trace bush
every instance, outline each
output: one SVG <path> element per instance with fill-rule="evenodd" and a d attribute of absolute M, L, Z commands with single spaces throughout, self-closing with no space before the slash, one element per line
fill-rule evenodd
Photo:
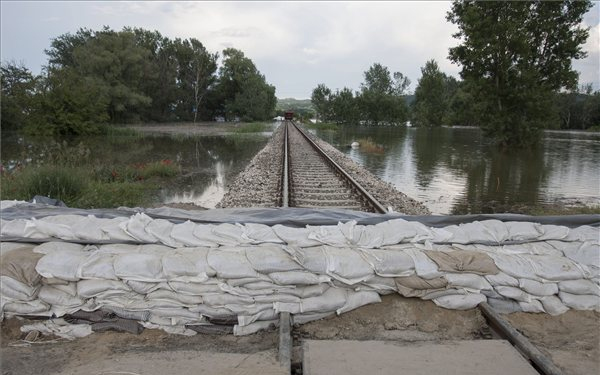
<path fill-rule="evenodd" d="M 270 125 L 266 123 L 262 122 L 255 122 L 251 123 L 243 123 L 240 127 L 235 129 L 235 133 L 252 133 L 269 131 Z"/>
<path fill-rule="evenodd" d="M 154 184 L 135 182 L 109 183 L 101 182 L 94 182 L 89 184 L 79 197 L 73 202 L 73 206 L 84 208 L 106 208 L 123 206 L 132 207 L 149 205 L 155 198 L 153 194 L 157 187 Z"/>

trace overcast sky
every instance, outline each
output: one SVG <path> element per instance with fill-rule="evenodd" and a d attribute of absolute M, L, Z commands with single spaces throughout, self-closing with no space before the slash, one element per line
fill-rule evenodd
<path fill-rule="evenodd" d="M 126 26 L 157 30 L 167 37 L 198 38 L 212 53 L 230 47 L 241 49 L 276 88 L 278 97 L 310 98 L 313 87 L 322 82 L 332 89 L 348 87 L 357 91 L 363 79 L 363 72 L 376 61 L 393 71 L 400 71 L 412 79 L 411 92 L 415 88 L 421 68 L 428 59 L 436 58 L 442 71 L 458 77 L 459 67 L 447 61 L 448 48 L 458 43 L 450 36 L 457 29 L 444 18 L 450 7 L 450 1 L 408 2 L 141 2 L 47 1 L 33 2 L 19 1 L 9 2 L 2 0 L 1 5 L 1 61 L 14 60 L 21 61 L 37 74 L 47 60 L 43 50 L 49 47 L 51 39 L 68 32 L 75 33 L 81 26 L 97 30 L 106 25 L 117 31 Z M 584 49 L 589 53 L 587 59 L 574 62 L 574 66 L 580 73 L 580 83 L 593 83 L 596 90 L 600 88 L 600 58 L 599 23 L 600 7 L 597 1 L 584 20 L 584 25 L 592 28 Z"/>

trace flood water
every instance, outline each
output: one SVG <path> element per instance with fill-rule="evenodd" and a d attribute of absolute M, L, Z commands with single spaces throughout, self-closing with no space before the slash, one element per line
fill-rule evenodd
<path fill-rule="evenodd" d="M 105 165 L 110 167 L 121 165 L 132 165 L 165 160 L 172 160 L 182 167 L 182 176 L 173 179 L 159 191 L 161 203 L 189 203 L 208 208 L 214 208 L 224 195 L 226 185 L 235 179 L 238 173 L 242 171 L 254 156 L 269 140 L 271 132 L 252 134 L 235 134 L 220 136 L 178 135 L 157 135 L 93 137 L 60 140 L 60 144 L 67 142 L 67 149 L 72 152 L 78 150 L 77 145 L 81 143 L 84 149 L 90 149 L 87 161 L 90 165 Z M 1 141 L 1 155 L 3 167 L 9 169 L 17 163 L 35 163 L 37 159 L 44 159 L 53 153 L 64 152 L 64 148 L 47 139 L 32 138 L 14 134 L 8 136 L 4 134 Z"/>
<path fill-rule="evenodd" d="M 475 128 L 438 128 L 434 129 L 395 127 L 343 127 L 337 131 L 316 131 L 317 135 L 331 144 L 382 179 L 394 185 L 397 189 L 422 202 L 435 214 L 454 214 L 512 212 L 520 212 L 527 207 L 558 204 L 595 206 L 600 204 L 600 133 L 546 131 L 540 145 L 535 149 L 502 151 L 496 147 Z M 375 147 L 348 147 L 354 141 L 365 144 L 365 139 L 371 140 Z"/>

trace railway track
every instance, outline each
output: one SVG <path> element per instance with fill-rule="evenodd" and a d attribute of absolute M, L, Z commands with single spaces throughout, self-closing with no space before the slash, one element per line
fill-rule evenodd
<path fill-rule="evenodd" d="M 333 208 L 383 213 L 387 212 L 384 206 L 370 194 L 319 147 L 310 139 L 306 133 L 291 121 L 285 121 L 282 183 L 281 206 L 286 207 Z"/>

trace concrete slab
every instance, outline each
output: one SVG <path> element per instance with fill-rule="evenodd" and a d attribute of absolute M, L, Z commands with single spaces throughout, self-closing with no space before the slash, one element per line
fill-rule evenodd
<path fill-rule="evenodd" d="M 436 343 L 404 343 L 389 341 L 358 341 L 306 340 L 303 345 L 303 375 L 351 375 L 356 374 L 399 375 L 428 375 L 432 374 L 489 375 L 539 375 L 529 363 L 505 340 L 471 340 Z"/>
<path fill-rule="evenodd" d="M 256 374 L 267 375 L 284 375 L 290 372 L 278 364 L 275 350 L 248 354 L 236 353 L 217 353 L 213 352 L 181 350 L 177 351 L 125 353 L 113 355 L 109 358 L 100 358 L 88 363 L 70 363 L 55 374 L 68 375 L 84 375 L 95 374 L 110 375 L 123 374 L 156 375 L 172 374 L 193 375 L 252 375 Z"/>

